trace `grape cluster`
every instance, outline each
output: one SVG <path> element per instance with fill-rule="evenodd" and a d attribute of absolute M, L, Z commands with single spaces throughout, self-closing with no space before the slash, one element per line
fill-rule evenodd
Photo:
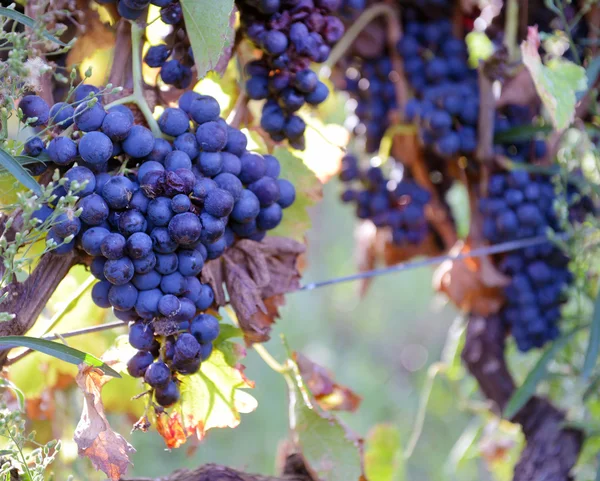
<path fill-rule="evenodd" d="M 192 84 L 193 78 L 192 68 L 194 64 L 194 55 L 182 19 L 181 8 L 179 2 L 173 2 L 161 9 L 161 17 L 164 22 L 174 26 L 174 30 L 164 39 L 164 43 L 151 46 L 146 53 L 144 57 L 144 61 L 149 67 L 156 68 L 160 68 L 160 77 L 163 82 L 168 85 L 172 85 L 179 89 L 186 89 Z M 165 12 L 169 12 L 174 9 L 179 14 L 169 19 Z"/>
<path fill-rule="evenodd" d="M 568 268 L 569 259 L 560 249 L 549 242 L 529 247 L 505 255 L 498 264 L 500 271 L 511 278 L 510 283 L 505 289 L 506 304 L 498 315 L 511 331 L 519 349 L 523 351 L 542 346 L 559 335 L 558 322 L 561 316 L 560 307 L 564 300 L 563 291 L 572 281 L 572 275 Z M 485 238 L 491 242 L 496 243 L 547 235 L 549 229 L 560 233 L 560 227 L 554 209 L 554 203 L 557 197 L 552 183 L 546 178 L 531 175 L 523 170 L 516 170 L 509 173 L 494 174 L 490 179 L 487 188 L 487 197 L 480 199 L 480 209 L 484 216 L 483 230 Z M 582 213 L 592 208 L 584 200 L 578 202 Z M 570 187 L 566 200 L 573 203 L 576 190 Z"/>
<path fill-rule="evenodd" d="M 318 105 L 328 97 L 329 89 L 310 68 L 311 62 L 323 63 L 329 56 L 331 48 L 343 35 L 345 25 L 333 14 L 339 7 L 339 0 L 239 0 L 235 2 L 240 10 L 242 31 L 262 52 L 261 59 L 248 64 L 246 70 L 247 77 L 246 90 L 250 100 L 267 100 L 262 109 L 261 126 L 276 141 L 288 140 L 291 146 L 298 149 L 304 149 L 304 133 L 306 126 L 301 117 L 295 114 L 304 104 Z"/>
<path fill-rule="evenodd" d="M 354 112 L 360 123 L 355 129 L 355 133 L 366 136 L 366 151 L 371 153 L 378 151 L 381 140 L 390 124 L 389 113 L 397 107 L 397 102 L 394 83 L 390 79 L 390 75 L 393 71 L 391 59 L 388 55 L 383 55 L 376 59 L 356 59 L 352 66 L 347 69 L 345 73 L 346 90 L 356 101 L 356 107 Z"/>
<path fill-rule="evenodd" d="M 403 172 L 399 168 L 393 171 L 388 179 L 380 167 L 370 167 L 365 171 L 360 169 L 357 158 L 350 154 L 343 158 L 340 180 L 351 185 L 342 193 L 342 201 L 356 204 L 356 216 L 361 219 L 370 219 L 376 227 L 387 227 L 391 229 L 393 243 L 397 245 L 418 244 L 424 240 L 429 232 L 424 210 L 426 205 L 430 200 L 430 193 L 412 180 L 402 178 Z M 360 188 L 355 188 L 352 184 L 358 184 Z"/>
<path fill-rule="evenodd" d="M 59 214 L 47 236 L 59 246 L 53 251 L 63 255 L 78 247 L 91 257 L 91 272 L 100 280 L 92 289 L 93 301 L 102 308 L 112 307 L 117 318 L 130 322 L 130 344 L 140 351 L 128 363 L 129 374 L 143 378 L 155 391 L 156 402 L 166 407 L 178 399 L 177 374 L 193 374 L 210 354 L 219 330 L 217 318 L 202 313 L 213 304 L 214 294 L 210 286 L 201 283 L 198 277 L 206 261 L 218 258 L 238 237 L 259 241 L 282 220 L 282 210 L 295 202 L 295 189 L 289 181 L 279 178 L 280 166 L 276 158 L 246 151 L 247 140 L 244 134 L 221 119 L 219 105 L 214 98 L 187 91 L 179 100 L 179 108 L 166 108 L 158 121 L 161 132 L 174 138 L 173 143 L 155 136 L 146 127 L 135 125 L 132 112 L 123 105 L 105 110 L 100 101 L 81 102 L 66 120 L 74 123 L 74 140 L 66 136 L 56 136 L 46 145 L 40 137 L 28 140 L 29 149 L 46 150 L 51 160 L 59 166 L 68 168 L 62 177 L 67 180 L 54 191 L 57 198 L 75 190 L 79 198 L 75 210 Z M 41 119 L 47 122 L 56 106 L 50 109 L 41 98 L 32 96 L 23 98 L 21 106 L 24 116 L 35 123 Z M 160 342 L 154 330 L 156 321 L 167 321 L 173 332 Z M 52 205 L 45 205 L 36 214 L 37 219 L 46 220 L 52 212 Z M 123 170 L 123 160 L 139 167 Z"/>
<path fill-rule="evenodd" d="M 100 4 L 117 4 L 117 12 L 124 18 L 131 20 L 135 20 L 141 17 L 147 11 L 145 10 L 150 4 L 161 7 L 160 14 L 162 20 L 166 23 L 172 25 L 179 23 L 183 20 L 183 14 L 181 6 L 178 0 L 95 0 Z"/>
<path fill-rule="evenodd" d="M 407 120 L 417 122 L 424 145 L 432 149 L 441 157 L 450 157 L 460 154 L 469 154 L 475 151 L 477 138 L 476 131 L 479 107 L 479 99 L 476 72 L 468 67 L 466 45 L 464 41 L 453 36 L 450 21 L 444 19 L 425 23 L 409 20 L 405 27 L 405 34 L 398 44 L 398 52 L 402 55 L 405 74 L 416 96 L 407 103 L 405 114 Z"/>

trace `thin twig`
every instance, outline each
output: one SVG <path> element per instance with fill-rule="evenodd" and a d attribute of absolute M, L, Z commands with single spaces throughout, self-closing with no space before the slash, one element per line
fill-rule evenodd
<path fill-rule="evenodd" d="M 361 15 L 356 20 L 332 50 L 328 59 L 325 65 L 331 70 L 345 54 L 360 34 L 373 20 L 379 16 L 385 16 L 389 18 L 391 22 L 397 22 L 397 14 L 396 10 L 388 5 L 382 4 L 378 4 L 370 7 L 363 11 Z"/>

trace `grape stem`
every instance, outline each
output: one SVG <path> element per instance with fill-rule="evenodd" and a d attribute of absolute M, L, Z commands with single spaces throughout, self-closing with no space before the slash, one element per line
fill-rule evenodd
<path fill-rule="evenodd" d="M 143 115 L 150 129 L 153 133 L 155 137 L 163 137 L 157 122 L 153 117 L 153 113 L 144 95 L 144 84 L 142 74 L 141 44 L 144 33 L 144 29 L 136 22 L 132 22 L 131 33 L 132 66 L 133 86 L 133 93 L 129 95 L 116 100 L 106 106 L 107 109 L 113 106 L 129 103 L 135 104 Z"/>
<path fill-rule="evenodd" d="M 505 32 L 504 37 L 504 43 L 509 53 L 509 60 L 512 62 L 517 61 L 519 57 L 518 41 L 519 17 L 519 4 L 518 0 L 508 0 L 506 6 Z"/>
<path fill-rule="evenodd" d="M 397 22 L 397 13 L 395 9 L 388 5 L 383 4 L 379 4 L 368 8 L 361 14 L 331 51 L 329 58 L 325 64 L 331 70 L 343 56 L 363 30 L 378 16 L 386 16 L 389 22 Z"/>
<path fill-rule="evenodd" d="M 281 374 L 285 374 L 290 371 L 290 367 L 280 363 L 274 358 L 262 344 L 254 344 L 253 347 L 254 349 L 264 362 L 274 371 Z"/>

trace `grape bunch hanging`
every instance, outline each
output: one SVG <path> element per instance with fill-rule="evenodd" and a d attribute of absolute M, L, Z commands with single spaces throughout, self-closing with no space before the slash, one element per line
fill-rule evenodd
<path fill-rule="evenodd" d="M 20 106 L 25 119 L 35 126 L 50 124 L 56 133 L 73 127 L 73 134 L 56 136 L 50 140 L 35 135 L 25 143 L 25 152 L 36 157 L 45 152 L 51 162 L 64 172 L 65 183 L 56 188 L 55 200 L 75 190 L 79 199 L 74 210 L 59 215 L 48 234 L 48 241 L 56 245 L 55 253 L 65 255 L 77 248 L 91 257 L 91 271 L 99 281 L 92 289 L 92 298 L 98 306 L 113 309 L 115 317 L 130 323 L 129 342 L 139 352 L 127 363 L 131 376 L 142 377 L 153 388 L 157 403 L 166 407 L 179 400 L 178 375 L 194 374 L 211 354 L 213 342 L 219 334 L 219 321 L 205 311 L 213 305 L 214 294 L 209 284 L 202 284 L 198 278 L 206 261 L 219 258 L 238 237 L 259 241 L 282 221 L 283 211 L 295 201 L 295 189 L 289 181 L 279 178 L 280 166 L 276 157 L 248 152 L 246 136 L 220 118 L 220 107 L 214 98 L 189 91 L 180 97 L 178 108 L 166 108 L 157 122 L 161 131 L 174 139 L 155 138 L 148 128 L 135 124 L 132 110 L 120 104 L 105 110 L 102 104 L 100 90 L 91 86 L 81 86 L 75 92 L 75 105 L 62 102 L 50 107 L 39 97 L 34 95 L 23 97 Z M 156 336 L 153 326 L 163 320 L 171 325 L 169 335 Z M 34 214 L 42 223 L 52 214 L 53 206 L 50 202 Z"/>
<path fill-rule="evenodd" d="M 245 73 L 248 79 L 245 86 L 248 97 L 254 100 L 266 100 L 263 106 L 260 124 L 274 141 L 288 140 L 291 146 L 301 150 L 305 148 L 304 132 L 306 128 L 305 122 L 296 112 L 305 105 L 316 106 L 325 101 L 329 93 L 328 88 L 311 68 L 311 63 L 324 63 L 328 58 L 332 47 L 344 34 L 344 24 L 335 14 L 339 6 L 338 0 L 295 1 L 285 2 L 266 0 L 239 1 L 235 2 L 239 10 L 242 32 L 261 52 L 261 59 L 248 63 Z"/>

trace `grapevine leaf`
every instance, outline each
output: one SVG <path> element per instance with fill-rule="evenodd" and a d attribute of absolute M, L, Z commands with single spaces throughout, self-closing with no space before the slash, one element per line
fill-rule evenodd
<path fill-rule="evenodd" d="M 89 457 L 96 470 L 101 470 L 113 481 L 119 480 L 126 472 L 131 463 L 128 455 L 136 450 L 119 434 L 112 430 L 105 413 L 101 395 L 102 387 L 111 379 L 96 369 L 88 366 L 81 365 L 76 380 L 84 395 L 84 404 L 82 414 L 74 434 L 74 440 L 78 447 L 79 455 Z"/>
<path fill-rule="evenodd" d="M 534 125 L 523 125 L 499 131 L 494 134 L 494 143 L 512 143 L 526 141 L 533 139 L 539 134 L 546 136 L 551 133 L 552 129 L 550 126 Z"/>
<path fill-rule="evenodd" d="M 486 316 L 496 312 L 501 308 L 503 301 L 501 289 L 509 280 L 496 270 L 487 257 L 455 261 L 449 260 L 443 262 L 434 273 L 434 285 L 438 291 L 443 292 L 459 306 L 472 312 Z M 476 247 L 467 242 L 459 241 L 451 250 L 451 255 L 462 253 L 467 253 Z"/>
<path fill-rule="evenodd" d="M 589 341 L 585 357 L 582 375 L 585 380 L 588 380 L 591 376 L 597 362 L 598 356 L 600 352 L 600 291 L 595 299 L 594 312 L 590 332 Z"/>
<path fill-rule="evenodd" d="M 296 352 L 293 357 L 298 365 L 301 374 L 308 388 L 321 408 L 327 411 L 332 410 L 343 410 L 353 412 L 359 407 L 362 398 L 356 394 L 350 389 L 335 382 L 331 373 L 321 366 L 315 363 L 301 353 Z"/>
<path fill-rule="evenodd" d="M 234 4 L 234 0 L 181 0 L 181 5 L 183 12 L 186 29 L 194 55 L 198 78 L 202 78 L 211 70 L 216 69 L 220 58 L 232 42 L 234 30 L 230 22 Z"/>
<path fill-rule="evenodd" d="M 27 188 L 39 195 L 42 194 L 40 185 L 38 183 L 28 171 L 24 168 L 22 164 L 1 148 L 0 151 L 0 164 L 18 180 L 22 184 Z"/>
<path fill-rule="evenodd" d="M 540 41 L 537 28 L 530 26 L 527 40 L 520 44 L 524 63 L 532 77 L 536 90 L 548 112 L 556 129 L 563 130 L 569 126 L 574 117 L 577 100 L 576 93 L 587 90 L 587 81 L 585 69 L 569 61 L 562 59 L 555 59 L 544 65 L 538 51 Z"/>
<path fill-rule="evenodd" d="M 236 427 L 240 424 L 240 413 L 249 413 L 257 408 L 257 400 L 242 389 L 254 388 L 254 383 L 246 378 L 243 373 L 244 367 L 238 361 L 245 354 L 245 350 L 238 344 L 226 341 L 215 345 L 215 349 L 208 360 L 202 363 L 200 370 L 194 374 L 181 377 L 180 391 L 181 395 L 180 399 L 170 412 L 155 413 L 157 429 L 170 449 L 181 446 L 189 436 L 196 435 L 199 440 L 203 439 L 209 429 L 215 428 Z"/>
<path fill-rule="evenodd" d="M 280 225 L 269 233 L 275 236 L 279 236 L 291 238 L 302 242 L 306 233 L 311 228 L 311 220 L 307 210 L 310 207 L 320 200 L 322 196 L 322 185 L 314 173 L 297 157 L 288 150 L 283 148 L 276 148 L 273 155 L 279 160 L 281 167 L 281 173 L 280 177 L 288 180 L 296 187 L 296 199 L 293 205 L 288 208 L 284 211 L 283 219 Z"/>
<path fill-rule="evenodd" d="M 291 359 L 287 362 L 293 366 L 296 376 L 286 374 L 290 388 L 289 392 L 290 410 L 293 414 L 290 418 L 290 422 L 296 444 L 302 455 L 306 466 L 313 478 L 323 481 L 358 481 L 364 479 L 362 465 L 362 442 L 349 432 L 336 417 L 321 410 L 310 403 L 307 390 L 299 373 L 298 366 Z"/>
<path fill-rule="evenodd" d="M 0 7 L 0 16 L 4 16 L 9 18 L 30 28 L 34 29 L 36 26 L 36 22 L 31 18 L 12 9 Z M 59 45 L 64 47 L 68 47 L 70 45 L 63 42 L 59 39 L 51 34 L 46 30 L 42 30 L 42 35 L 47 39 Z"/>
<path fill-rule="evenodd" d="M 120 378 L 120 374 L 96 357 L 90 354 L 56 342 L 25 336 L 6 336 L 0 338 L 0 346 L 7 347 L 26 347 L 30 349 L 35 350 L 76 365 L 83 363 L 100 369 L 107 375 Z"/>
<path fill-rule="evenodd" d="M 242 240 L 228 250 L 219 265 L 222 272 L 218 273 L 211 267 L 211 278 L 203 278 L 203 282 L 210 282 L 215 292 L 219 292 L 219 286 L 212 283 L 215 279 L 224 279 L 232 306 L 235 312 L 247 343 L 262 342 L 268 340 L 271 327 L 278 315 L 278 307 L 284 303 L 283 294 L 298 289 L 300 276 L 297 266 L 298 258 L 305 250 L 304 245 L 291 239 L 276 237 L 268 237 L 260 243 L 248 240 Z"/>
<path fill-rule="evenodd" d="M 579 331 L 582 327 L 580 327 L 569 332 L 557 339 L 544 353 L 539 359 L 534 367 L 528 374 L 522 385 L 513 393 L 504 410 L 503 417 L 507 419 L 512 419 L 518 412 L 529 400 L 535 394 L 538 384 L 547 378 L 547 368 L 549 363 L 553 360 L 557 353 L 561 351 L 570 340 L 575 333 Z"/>
<path fill-rule="evenodd" d="M 395 426 L 383 424 L 380 424 L 371 429 L 365 441 L 365 451 L 364 455 L 365 471 L 366 476 L 369 481 L 404 481 L 406 478 L 404 460 L 399 432 Z"/>

